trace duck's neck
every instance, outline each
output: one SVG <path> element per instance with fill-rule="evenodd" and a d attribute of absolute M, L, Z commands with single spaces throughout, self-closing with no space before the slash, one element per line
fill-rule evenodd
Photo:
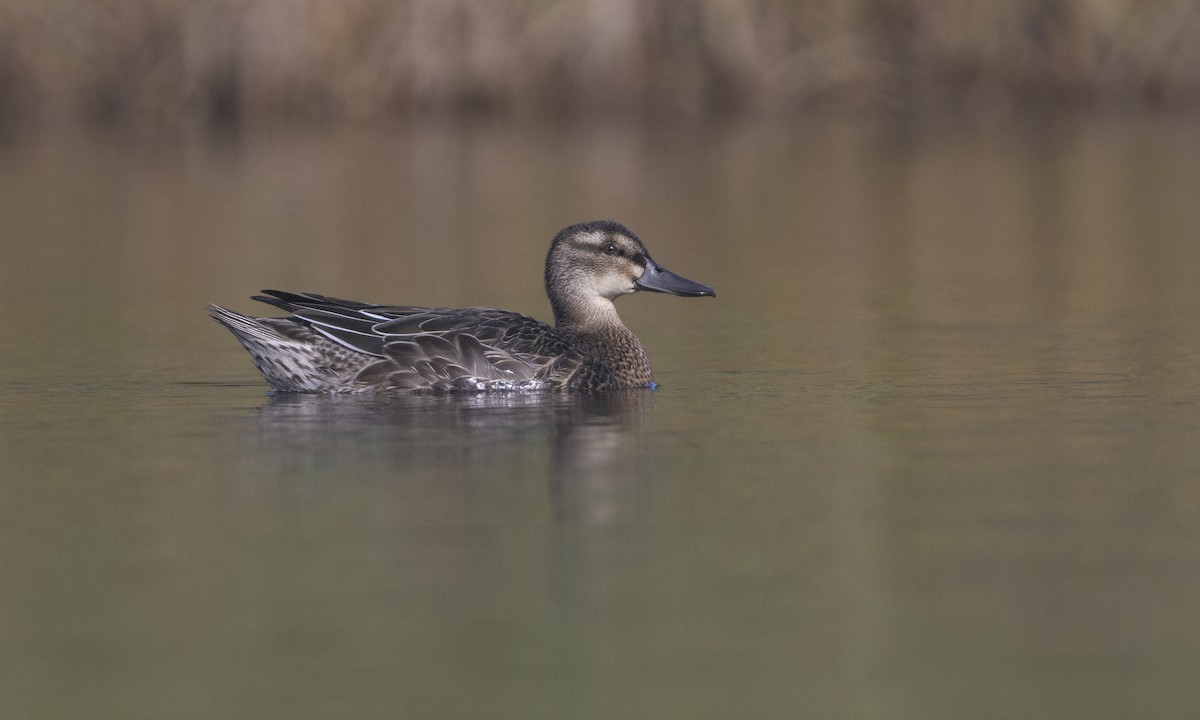
<path fill-rule="evenodd" d="M 597 296 L 570 296 L 563 298 L 553 298 L 552 304 L 556 328 L 566 331 L 577 332 L 585 332 L 589 329 L 612 327 L 625 328 L 618 315 L 614 303 L 609 299 Z"/>
<path fill-rule="evenodd" d="M 611 300 L 595 297 L 564 307 L 557 303 L 553 304 L 557 330 L 570 338 L 574 347 L 605 367 L 624 385 L 647 385 L 652 379 L 648 358 L 639 340 L 621 321 Z"/>

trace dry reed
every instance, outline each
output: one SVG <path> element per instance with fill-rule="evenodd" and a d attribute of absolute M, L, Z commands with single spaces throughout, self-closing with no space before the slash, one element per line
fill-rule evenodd
<path fill-rule="evenodd" d="M 231 123 L 242 119 L 287 117 L 329 120 L 491 113 L 522 116 L 611 114 L 701 118 L 717 113 L 784 114 L 822 107 L 919 111 L 1057 103 L 1123 108 L 1152 104 L 1195 105 L 1200 98 L 1200 9 L 1198 0 L 1008 0 L 512 0 L 65 0 L 0 0 L 0 118 L 44 121 L 80 117 L 96 123 Z"/>

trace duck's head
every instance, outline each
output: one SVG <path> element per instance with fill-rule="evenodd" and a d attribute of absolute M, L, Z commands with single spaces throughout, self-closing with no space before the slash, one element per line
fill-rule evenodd
<path fill-rule="evenodd" d="M 546 259 L 545 278 L 546 286 L 554 311 L 556 324 L 585 324 L 598 316 L 615 313 L 612 302 L 616 297 L 642 290 L 694 297 L 705 296 L 715 297 L 715 289 L 670 272 L 653 260 L 640 239 L 624 226 L 612 221 L 593 221 L 564 228 L 555 237 Z"/>

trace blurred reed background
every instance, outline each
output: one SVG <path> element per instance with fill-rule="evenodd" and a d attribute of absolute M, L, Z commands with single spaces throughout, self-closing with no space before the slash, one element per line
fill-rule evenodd
<path fill-rule="evenodd" d="M 220 124 L 285 117 L 322 122 L 474 114 L 522 117 L 624 115 L 680 119 L 725 114 L 781 115 L 819 109 L 919 112 L 1002 110 L 1034 104 L 1113 108 L 1194 106 L 1200 99 L 1200 2 L 1193 0 L 680 0 L 64 0 L 0 0 L 0 117 L 13 124 L 84 120 L 99 125 Z"/>

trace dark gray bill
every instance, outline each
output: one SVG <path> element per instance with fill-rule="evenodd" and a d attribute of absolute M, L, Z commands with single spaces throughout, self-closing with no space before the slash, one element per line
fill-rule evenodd
<path fill-rule="evenodd" d="M 715 297 L 715 290 L 710 287 L 675 274 L 663 268 L 651 259 L 647 258 L 647 266 L 642 276 L 635 281 L 635 286 L 642 290 L 667 293 L 682 296 L 710 296 Z"/>

